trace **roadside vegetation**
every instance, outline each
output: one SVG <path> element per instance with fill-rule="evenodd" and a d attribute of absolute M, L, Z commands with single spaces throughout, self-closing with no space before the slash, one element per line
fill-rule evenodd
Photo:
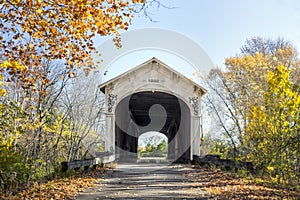
<path fill-rule="evenodd" d="M 212 70 L 206 82 L 206 86 L 209 92 L 206 98 L 206 111 L 211 116 L 210 120 L 214 121 L 204 134 L 202 141 L 202 151 L 206 153 L 220 154 L 222 158 L 232 159 L 237 163 L 243 161 L 248 161 L 253 163 L 255 175 L 260 178 L 261 182 L 270 183 L 297 190 L 299 191 L 300 187 L 300 83 L 300 62 L 298 54 L 292 44 L 282 39 L 275 40 L 258 37 L 254 37 L 246 41 L 245 45 L 241 47 L 241 52 L 225 61 L 226 69 L 220 69 Z"/>
<path fill-rule="evenodd" d="M 140 142 L 138 149 L 138 158 L 149 158 L 153 157 L 158 158 L 167 158 L 168 150 L 167 138 L 166 137 L 156 136 L 152 136 L 144 139 L 144 140 L 145 141 Z M 143 145 L 141 145 L 142 142 L 145 144 Z"/>
<path fill-rule="evenodd" d="M 112 36 L 117 48 L 122 48 L 119 31 L 126 31 L 129 27 L 132 19 L 136 13 L 142 13 L 147 16 L 147 8 L 152 5 L 160 7 L 159 1 L 134 0 L 130 1 L 105 1 L 101 0 L 85 1 L 32 1 L 5 0 L 0 3 L 0 152 L 0 197 L 11 196 L 41 183 L 45 183 L 42 187 L 50 187 L 51 180 L 60 177 L 61 162 L 94 157 L 96 151 L 103 151 L 104 124 L 104 99 L 97 86 L 100 80 L 97 68 L 101 63 L 93 63 L 92 54 L 95 50 L 93 40 L 95 36 Z M 208 89 L 203 108 L 206 115 L 203 123 L 210 125 L 202 131 L 202 156 L 209 153 L 218 154 L 223 158 L 231 159 L 236 162 L 247 161 L 253 163 L 255 176 L 241 170 L 237 174 L 255 182 L 295 191 L 300 191 L 300 59 L 297 51 L 290 42 L 280 38 L 276 40 L 254 37 L 247 40 L 236 55 L 225 60 L 225 68 L 215 69 L 211 71 L 203 86 Z M 138 150 L 141 157 L 167 157 L 167 142 L 162 140 L 159 144 L 150 143 Z"/>
<path fill-rule="evenodd" d="M 13 195 L 35 184 L 50 180 L 59 176 L 62 161 L 69 161 L 94 157 L 96 151 L 103 151 L 103 119 L 104 100 L 98 86 L 100 80 L 99 67 L 101 63 L 94 62 L 92 58 L 93 53 L 99 56 L 101 52 L 96 52 L 94 41 L 95 37 L 111 36 L 117 48 L 121 48 L 119 32 L 127 30 L 135 14 L 142 13 L 147 19 L 147 9 L 151 6 L 159 6 L 160 2 L 139 0 L 121 1 L 105 1 L 101 0 L 85 1 L 33 1 L 5 0 L 0 2 L 0 157 L 0 196 L 6 196 Z"/>

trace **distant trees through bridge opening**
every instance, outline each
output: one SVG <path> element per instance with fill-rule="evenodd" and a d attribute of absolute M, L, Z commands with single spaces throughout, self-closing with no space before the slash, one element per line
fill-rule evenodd
<path fill-rule="evenodd" d="M 150 131 L 150 132 L 143 133 L 138 139 L 138 159 L 145 158 L 165 158 L 166 160 L 168 153 L 168 137 L 163 134 L 159 132 Z"/>

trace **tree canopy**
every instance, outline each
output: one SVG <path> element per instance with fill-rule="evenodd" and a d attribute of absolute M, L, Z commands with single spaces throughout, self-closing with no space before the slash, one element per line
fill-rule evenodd
<path fill-rule="evenodd" d="M 299 101 L 300 69 L 300 64 L 297 52 L 290 43 L 281 39 L 276 40 L 266 39 L 259 37 L 255 37 L 247 40 L 245 45 L 241 49 L 241 53 L 233 57 L 227 58 L 225 62 L 226 68 L 225 70 L 216 69 L 211 71 L 207 81 L 207 85 L 209 92 L 207 99 L 209 109 L 214 115 L 217 120 L 218 124 L 228 141 L 228 150 L 222 154 L 226 157 L 233 158 L 236 160 L 246 160 L 254 162 L 257 171 L 270 175 L 275 180 L 281 183 L 295 185 L 299 182 L 299 177 L 295 171 L 299 171 L 300 164 L 299 161 L 300 152 L 299 139 L 299 127 L 300 121 L 299 117 L 300 109 Z"/>
<path fill-rule="evenodd" d="M 18 0 L 6 1 L 1 1 L 0 8 L 0 52 L 1 56 L 0 65 L 0 69 L 5 69 L 11 76 L 4 77 L 5 81 L 15 81 L 16 78 L 21 81 L 26 89 L 35 85 L 37 81 L 41 80 L 48 81 L 46 75 L 39 68 L 42 64 L 44 60 L 49 60 L 62 59 L 70 77 L 75 75 L 73 69 L 75 66 L 83 68 L 88 71 L 96 67 L 91 58 L 91 52 L 95 50 L 93 39 L 96 35 L 104 36 L 107 35 L 115 37 L 114 41 L 118 48 L 121 46 L 119 35 L 119 30 L 127 30 L 129 26 L 135 10 L 135 6 L 147 4 L 144 0 L 121 1 L 111 0 L 75 0 L 67 1 L 63 0 L 53 1 L 35 1 L 31 0 L 27 1 Z"/>
<path fill-rule="evenodd" d="M 45 1 L 5 0 L 0 2 L 0 133 L 0 199 L 3 193 L 17 192 L 21 188 L 27 187 L 34 183 L 56 175 L 60 170 L 60 162 L 93 157 L 96 151 L 103 150 L 103 112 L 104 100 L 98 87 L 99 73 L 88 73 L 100 64 L 92 61 L 91 54 L 95 50 L 94 37 L 99 36 L 111 36 L 115 42 L 116 48 L 121 48 L 120 31 L 126 31 L 130 25 L 135 13 L 143 11 L 149 6 L 148 2 L 141 0 L 70 0 Z"/>

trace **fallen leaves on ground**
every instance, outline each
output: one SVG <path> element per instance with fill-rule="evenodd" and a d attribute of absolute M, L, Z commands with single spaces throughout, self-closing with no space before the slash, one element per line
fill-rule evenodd
<path fill-rule="evenodd" d="M 282 189 L 272 188 L 256 184 L 252 181 L 234 177 L 220 170 L 215 170 L 204 167 L 194 166 L 195 170 L 184 175 L 193 183 L 191 188 L 200 188 L 208 192 L 214 197 L 218 199 L 300 199 L 300 193 L 295 191 L 290 191 Z"/>
<path fill-rule="evenodd" d="M 58 179 L 50 181 L 46 183 L 41 184 L 37 184 L 31 188 L 13 197 L 8 197 L 5 199 L 20 200 L 53 200 L 68 199 L 72 199 L 79 193 L 91 187 L 94 187 L 97 182 L 98 184 L 105 170 L 101 169 L 93 170 L 83 174 L 71 177 Z"/>

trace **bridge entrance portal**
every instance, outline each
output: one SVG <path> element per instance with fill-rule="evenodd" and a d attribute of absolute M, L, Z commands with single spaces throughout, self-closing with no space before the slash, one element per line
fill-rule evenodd
<path fill-rule="evenodd" d="M 188 162 L 193 159 L 193 156 L 200 156 L 200 138 L 201 98 L 206 93 L 205 89 L 190 79 L 184 76 L 156 58 L 152 58 L 144 63 L 121 75 L 99 86 L 105 97 L 106 102 L 105 111 L 106 116 L 105 133 L 105 150 L 114 156 L 114 159 L 118 161 L 137 161 L 138 139 L 141 134 L 150 131 L 156 131 L 164 134 L 168 139 L 168 159 L 172 162 Z"/>

